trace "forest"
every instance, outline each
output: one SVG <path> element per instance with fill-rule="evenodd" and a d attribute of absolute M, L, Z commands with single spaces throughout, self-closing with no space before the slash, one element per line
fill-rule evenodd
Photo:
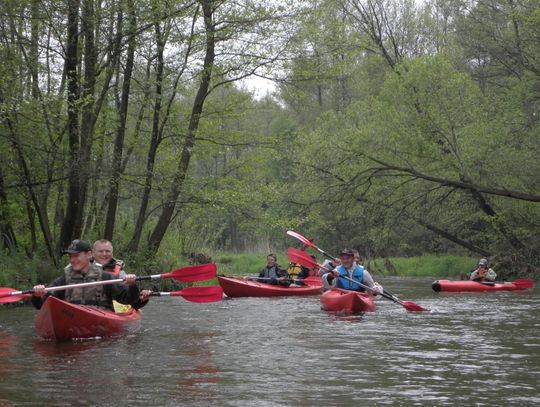
<path fill-rule="evenodd" d="M 173 264 L 193 251 L 235 253 L 270 252 L 291 244 L 285 233 L 288 228 L 316 238 L 317 244 L 335 252 L 344 246 L 357 248 L 367 258 L 413 257 L 427 254 L 489 257 L 503 274 L 540 277 L 540 4 L 537 0 L 149 0 L 3 0 L 0 5 L 0 215 L 1 279 L 8 280 L 23 269 L 36 274 L 63 266 L 62 253 L 72 239 L 109 239 L 134 268 L 153 268 L 165 259 Z M 253 86 L 261 82 L 272 85 L 255 93 Z"/>

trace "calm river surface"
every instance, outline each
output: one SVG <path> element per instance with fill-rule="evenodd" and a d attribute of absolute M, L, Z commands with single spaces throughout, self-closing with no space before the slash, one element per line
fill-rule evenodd
<path fill-rule="evenodd" d="M 354 317 L 336 317 L 320 310 L 318 297 L 251 298 L 225 299 L 222 303 L 204 304 L 189 303 L 181 298 L 153 298 L 144 310 L 142 332 L 126 338 L 55 344 L 36 338 L 33 328 L 34 309 L 30 307 L 0 308 L 0 406 L 304 406 L 347 406 L 351 405 L 438 406 L 540 406 L 540 297 L 539 293 L 438 294 L 431 291 L 432 279 L 384 278 L 378 280 L 395 295 L 431 309 L 431 313 L 412 313 L 385 299 L 379 299 L 377 312 Z"/>

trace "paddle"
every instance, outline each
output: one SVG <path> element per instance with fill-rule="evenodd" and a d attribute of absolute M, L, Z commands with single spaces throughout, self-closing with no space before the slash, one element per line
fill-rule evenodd
<path fill-rule="evenodd" d="M 497 284 L 506 284 L 504 285 L 512 284 L 516 286 L 521 289 L 529 289 L 533 287 L 533 283 L 534 283 L 532 279 L 522 278 L 509 282 L 503 282 L 485 281 L 481 281 L 478 283 L 485 285 L 491 286 L 495 286 Z"/>
<path fill-rule="evenodd" d="M 12 293 L 21 293 L 15 289 L 6 287 L 0 287 L 0 304 L 5 303 L 10 303 L 20 301 L 33 295 L 29 293 L 25 294 L 12 295 Z"/>
<path fill-rule="evenodd" d="M 430 311 L 429 309 L 426 309 L 415 303 L 410 301 L 403 301 L 392 295 L 387 292 L 385 292 L 383 287 L 383 291 L 379 293 L 381 296 L 401 305 L 409 311 L 415 312 Z M 339 276 L 339 277 L 350 281 L 361 286 L 366 289 L 373 291 L 372 288 L 346 276 Z"/>
<path fill-rule="evenodd" d="M 298 263 L 306 267 L 316 267 L 323 268 L 306 253 L 300 250 L 293 248 L 288 248 L 288 255 L 290 260 Z M 383 291 L 380 293 L 383 297 L 401 305 L 409 311 L 430 311 L 426 309 L 415 303 L 410 301 L 404 301 L 400 300 L 396 297 L 386 292 L 383 287 Z M 349 279 L 350 280 L 359 285 L 370 290 L 373 289 L 359 282 Z M 340 276 L 340 277 L 348 279 L 348 278 L 344 276 Z"/>
<path fill-rule="evenodd" d="M 307 246 L 311 247 L 318 251 L 325 256 L 332 260 L 335 260 L 335 257 L 329 254 L 317 246 L 310 240 L 298 233 L 291 230 L 288 230 L 286 233 L 291 236 L 294 237 L 302 242 Z"/>
<path fill-rule="evenodd" d="M 152 280 L 164 278 L 173 278 L 182 282 L 192 282 L 210 279 L 216 276 L 217 268 L 215 263 L 208 263 L 210 264 L 193 265 L 174 270 L 168 273 L 136 277 L 136 281 L 148 280 Z M 125 279 L 114 279 L 110 280 L 104 280 L 84 283 L 72 284 L 60 286 L 46 287 L 45 292 L 59 291 L 74 288 L 80 288 L 104 285 L 108 285 L 122 283 Z M 33 290 L 19 291 L 5 287 L 0 287 L 0 303 L 14 302 L 19 301 L 29 296 L 34 292 Z"/>
<path fill-rule="evenodd" d="M 154 296 L 180 296 L 187 300 L 191 302 L 201 303 L 205 303 L 221 301 L 223 296 L 223 291 L 221 286 L 207 286 L 205 287 L 191 287 L 185 288 L 179 291 L 171 292 L 153 292 L 149 295 Z"/>
<path fill-rule="evenodd" d="M 271 280 L 284 281 L 288 281 L 293 282 L 293 280 L 288 278 L 283 278 L 283 280 L 279 280 L 279 278 L 262 277 L 254 276 L 247 276 L 243 278 L 254 281 L 257 280 Z"/>
<path fill-rule="evenodd" d="M 503 282 L 503 284 L 513 284 L 521 288 L 525 289 L 529 289 L 533 287 L 533 280 L 531 279 L 523 278 L 519 278 L 521 279 L 517 279 L 511 282 Z"/>

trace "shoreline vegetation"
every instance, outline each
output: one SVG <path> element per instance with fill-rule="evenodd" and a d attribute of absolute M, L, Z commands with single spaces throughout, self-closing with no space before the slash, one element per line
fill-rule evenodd
<path fill-rule="evenodd" d="M 368 259 L 364 259 L 364 266 L 376 277 L 394 276 L 411 277 L 425 277 L 459 279 L 474 268 L 477 258 L 468 256 L 446 255 L 422 255 L 424 256 Z M 22 262 L 20 257 L 3 256 L 2 260 L 3 268 L 0 278 L 0 286 L 11 287 L 18 289 L 27 289 L 38 282 L 47 282 L 59 275 L 61 269 L 55 269 L 52 265 L 36 259 Z M 218 274 L 237 276 L 256 276 L 266 263 L 266 253 L 211 253 L 212 258 L 218 266 Z M 119 256 L 125 260 L 129 271 L 139 275 L 163 273 L 189 264 L 189 260 L 185 258 L 172 259 L 165 256 L 150 262 L 135 257 L 131 258 Z M 277 251 L 278 263 L 282 268 L 287 268 L 290 264 L 284 252 Z M 217 278 L 204 283 L 208 285 L 217 285 Z M 322 263 L 325 259 L 317 255 L 317 262 Z M 64 259 L 63 265 L 68 265 L 68 260 Z M 167 288 L 166 284 L 161 288 Z"/>
<path fill-rule="evenodd" d="M 449 278 L 458 278 L 462 275 L 467 273 L 473 269 L 478 259 L 473 257 L 449 255 L 425 255 L 405 258 L 406 257 L 400 257 L 385 259 L 371 259 L 364 261 L 364 266 L 372 273 L 376 276 L 399 276 Z M 238 276 L 245 275 L 256 275 L 265 265 L 265 254 L 223 254 L 215 256 L 215 260 L 218 265 L 218 274 L 222 274 Z M 284 268 L 288 266 L 289 262 L 285 254 L 278 253 L 278 264 Z M 321 263 L 325 260 L 317 257 L 317 262 Z"/>

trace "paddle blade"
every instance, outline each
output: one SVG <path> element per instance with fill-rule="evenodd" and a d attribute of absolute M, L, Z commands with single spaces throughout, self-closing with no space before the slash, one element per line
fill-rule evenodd
<path fill-rule="evenodd" d="M 217 273 L 217 267 L 215 263 L 207 263 L 209 264 L 196 265 L 188 266 L 175 270 L 171 272 L 159 275 L 162 278 L 173 278 L 179 281 L 186 282 L 193 282 L 207 280 L 216 277 Z"/>
<path fill-rule="evenodd" d="M 31 296 L 31 294 L 22 294 L 12 295 L 12 293 L 16 292 L 20 293 L 21 292 L 17 290 L 12 288 L 6 287 L 0 287 L 0 304 L 5 303 L 11 303 L 20 301 Z"/>
<path fill-rule="evenodd" d="M 319 267 L 318 263 L 307 253 L 297 248 L 289 247 L 287 253 L 289 260 L 293 262 L 309 268 Z"/>
<path fill-rule="evenodd" d="M 298 233 L 291 230 L 289 230 L 285 233 L 297 239 L 302 242 L 306 245 L 316 249 L 318 249 L 318 247 L 308 239 L 302 235 Z"/>
<path fill-rule="evenodd" d="M 189 287 L 182 290 L 170 293 L 170 296 L 180 296 L 187 300 L 191 302 L 201 303 L 205 303 L 221 301 L 223 296 L 223 291 L 221 286 L 209 286 L 205 287 Z"/>
<path fill-rule="evenodd" d="M 401 301 L 400 303 L 406 310 L 414 312 L 421 312 L 428 311 L 428 312 L 431 310 L 422 307 L 419 305 L 413 302 L 409 301 Z"/>
<path fill-rule="evenodd" d="M 521 278 L 523 279 L 518 279 L 513 281 L 513 284 L 519 287 L 524 289 L 528 289 L 533 287 L 533 280 L 531 279 Z"/>

